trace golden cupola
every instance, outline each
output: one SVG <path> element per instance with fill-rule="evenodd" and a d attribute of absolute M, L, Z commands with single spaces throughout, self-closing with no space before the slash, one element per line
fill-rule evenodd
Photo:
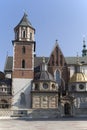
<path fill-rule="evenodd" d="M 87 82 L 87 76 L 83 73 L 76 73 L 71 77 L 70 82 L 70 83 L 79 82 Z"/>
<path fill-rule="evenodd" d="M 72 77 L 71 77 L 69 82 L 71 83 L 80 82 L 87 82 L 87 77 L 82 71 L 82 64 L 79 62 L 79 58 L 77 56 L 77 62 L 75 66 L 75 72 Z"/>

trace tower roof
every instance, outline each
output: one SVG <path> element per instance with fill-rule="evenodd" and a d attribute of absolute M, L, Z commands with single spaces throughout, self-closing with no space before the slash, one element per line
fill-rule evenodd
<path fill-rule="evenodd" d="M 28 26 L 35 30 L 32 25 L 30 21 L 29 21 L 27 17 L 28 16 L 25 12 L 22 18 L 18 24 L 15 28 L 17 28 L 19 26 Z"/>

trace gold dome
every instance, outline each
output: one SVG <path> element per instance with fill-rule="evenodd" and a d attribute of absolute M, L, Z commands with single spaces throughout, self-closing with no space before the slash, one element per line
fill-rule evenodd
<path fill-rule="evenodd" d="M 76 73 L 71 77 L 70 82 L 70 83 L 77 82 L 87 82 L 87 76 L 85 74 L 81 73 Z"/>

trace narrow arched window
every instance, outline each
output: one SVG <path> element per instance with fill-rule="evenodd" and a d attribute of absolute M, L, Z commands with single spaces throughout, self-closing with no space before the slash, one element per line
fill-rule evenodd
<path fill-rule="evenodd" d="M 59 70 L 56 70 L 55 73 L 55 79 L 58 84 L 61 85 L 61 75 Z"/>
<path fill-rule="evenodd" d="M 30 33 L 30 40 L 32 40 L 32 33 Z"/>
<path fill-rule="evenodd" d="M 20 96 L 20 105 L 25 106 L 26 106 L 26 103 L 25 94 L 22 92 Z"/>
<path fill-rule="evenodd" d="M 26 50 L 24 45 L 22 48 L 22 54 L 25 54 Z"/>
<path fill-rule="evenodd" d="M 22 68 L 25 68 L 25 60 L 22 60 Z"/>
<path fill-rule="evenodd" d="M 25 38 L 26 38 L 26 31 L 24 29 L 22 32 L 22 37 Z"/>

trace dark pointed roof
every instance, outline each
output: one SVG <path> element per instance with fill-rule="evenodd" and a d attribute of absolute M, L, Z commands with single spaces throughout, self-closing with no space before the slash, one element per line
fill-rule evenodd
<path fill-rule="evenodd" d="M 4 71 L 12 71 L 13 59 L 13 57 L 12 56 L 8 56 L 6 60 Z M 76 65 L 77 57 L 65 57 L 66 63 L 69 65 Z M 43 61 L 43 57 L 35 57 L 34 60 L 34 67 L 35 67 L 39 66 L 42 62 Z M 83 65 L 87 65 L 87 56 L 83 57 L 79 57 L 80 64 L 81 62 Z M 48 63 L 49 57 L 45 57 L 46 63 Z"/>
<path fill-rule="evenodd" d="M 35 30 L 32 25 L 30 21 L 29 21 L 27 17 L 28 16 L 25 12 L 24 14 L 18 25 L 14 28 L 17 28 L 19 26 L 28 26 Z"/>

